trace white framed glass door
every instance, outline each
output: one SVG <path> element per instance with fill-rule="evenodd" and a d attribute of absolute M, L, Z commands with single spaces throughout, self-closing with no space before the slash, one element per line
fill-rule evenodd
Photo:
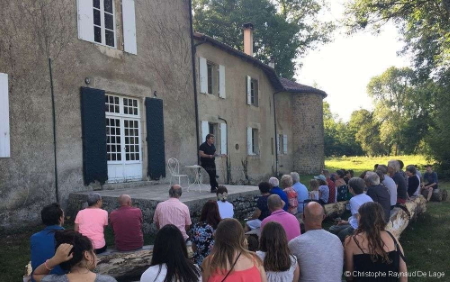
<path fill-rule="evenodd" d="M 140 118 L 139 101 L 136 99 L 128 98 L 112 95 L 106 95 L 106 101 L 105 105 L 106 115 L 106 128 L 107 150 L 108 176 L 108 182 L 113 183 L 120 182 L 137 181 L 142 180 L 142 153 L 140 127 Z"/>

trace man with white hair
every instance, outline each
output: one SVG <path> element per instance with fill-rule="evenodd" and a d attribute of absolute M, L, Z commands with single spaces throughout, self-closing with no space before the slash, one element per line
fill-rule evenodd
<path fill-rule="evenodd" d="M 291 172 L 290 174 L 293 180 L 293 189 L 297 192 L 298 196 L 298 213 L 303 213 L 304 205 L 304 201 L 308 199 L 309 199 L 309 195 L 307 187 L 300 182 L 300 175 L 296 172 Z"/>
<path fill-rule="evenodd" d="M 283 210 L 287 211 L 288 209 L 288 200 L 286 192 L 283 191 L 279 186 L 279 180 L 275 177 L 271 177 L 268 182 L 271 186 L 270 194 L 275 194 L 279 196 L 283 201 L 285 204 L 283 208 Z"/>
<path fill-rule="evenodd" d="M 378 202 L 383 208 L 385 215 L 385 219 L 387 223 L 390 218 L 390 197 L 388 189 L 384 185 L 380 184 L 380 176 L 375 172 L 369 171 L 365 173 L 365 178 L 364 178 L 367 189 L 367 195 L 371 197 L 374 202 Z"/>
<path fill-rule="evenodd" d="M 130 196 L 126 194 L 122 194 L 118 199 L 120 206 L 119 208 L 111 212 L 110 217 L 110 223 L 114 232 L 115 240 L 115 246 L 118 251 L 128 251 L 140 249 L 143 245 L 143 237 L 142 228 L 143 218 L 142 211 L 138 208 L 132 206 L 132 201 Z"/>
<path fill-rule="evenodd" d="M 390 209 L 392 210 L 395 206 L 397 202 L 397 186 L 393 179 L 388 175 L 388 167 L 385 165 L 378 165 L 377 170 L 376 172 L 382 174 L 384 178 L 385 179 L 381 183 L 388 189 L 390 196 L 390 205 L 391 205 Z"/>

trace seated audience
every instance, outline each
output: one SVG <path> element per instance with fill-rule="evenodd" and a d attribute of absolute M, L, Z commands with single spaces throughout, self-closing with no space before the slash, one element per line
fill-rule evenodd
<path fill-rule="evenodd" d="M 203 260 L 203 259 L 209 255 L 214 244 L 214 239 L 213 235 L 218 225 L 221 220 L 217 204 L 217 202 L 212 200 L 208 200 L 204 205 L 202 209 L 200 217 L 199 222 L 194 225 L 191 231 L 192 233 L 192 240 L 194 252 L 194 262 L 200 266 Z"/>
<path fill-rule="evenodd" d="M 397 204 L 405 204 L 408 197 L 407 192 L 407 184 L 404 177 L 403 178 L 403 174 L 400 170 L 400 165 L 398 161 L 396 160 L 392 160 L 388 162 L 388 173 L 397 185 Z"/>
<path fill-rule="evenodd" d="M 303 216 L 303 221 L 305 225 L 306 232 L 290 241 L 288 245 L 291 252 L 297 259 L 300 266 L 300 282 L 315 281 L 341 281 L 342 272 L 344 263 L 343 258 L 344 249 L 341 242 L 337 236 L 323 229 L 322 228 L 322 222 L 325 218 L 324 208 L 318 202 L 311 202 L 305 205 Z"/>
<path fill-rule="evenodd" d="M 267 282 L 275 282 L 282 281 L 297 282 L 299 278 L 299 268 L 296 257 L 290 254 L 286 234 L 283 228 L 279 223 L 273 222 L 269 222 L 263 229 L 260 240 L 260 251 L 256 252 L 263 262 L 264 267 L 267 277 Z"/>
<path fill-rule="evenodd" d="M 290 172 L 291 176 L 293 180 L 293 189 L 297 192 L 298 200 L 298 213 L 302 213 L 303 211 L 304 201 L 308 199 L 309 199 L 309 193 L 307 187 L 300 182 L 300 175 L 296 172 Z"/>
<path fill-rule="evenodd" d="M 416 170 L 415 166 L 411 165 L 408 165 L 406 168 L 406 173 L 408 176 L 408 193 L 409 197 L 418 196 L 420 192 L 420 178 L 418 178 L 416 174 Z"/>
<path fill-rule="evenodd" d="M 319 181 L 315 179 L 311 179 L 310 182 L 310 186 L 309 199 L 317 201 L 319 201 L 320 192 L 319 191 Z"/>
<path fill-rule="evenodd" d="M 229 218 L 233 218 L 234 214 L 234 209 L 233 204 L 232 204 L 228 201 L 227 200 L 228 195 L 228 191 L 226 187 L 221 185 L 220 187 L 219 185 L 216 194 L 217 198 L 217 202 L 219 209 L 220 216 L 222 219 Z"/>
<path fill-rule="evenodd" d="M 397 186 L 394 181 L 388 174 L 388 167 L 385 165 L 378 165 L 377 169 L 377 173 L 382 174 L 384 179 L 382 180 L 382 184 L 388 189 L 390 196 L 390 205 L 391 210 L 394 208 L 397 202 Z"/>
<path fill-rule="evenodd" d="M 431 164 L 426 166 L 426 171 L 424 175 L 424 183 L 423 190 L 428 190 L 427 201 L 430 201 L 432 194 L 434 189 L 438 189 L 438 177 L 436 172 L 433 172 Z"/>
<path fill-rule="evenodd" d="M 371 197 L 373 201 L 379 203 L 383 207 L 386 224 L 390 219 L 390 197 L 388 189 L 384 185 L 380 184 L 380 178 L 378 174 L 372 171 L 368 171 L 365 176 L 365 182 L 367 189 L 367 195 Z"/>
<path fill-rule="evenodd" d="M 299 222 L 295 216 L 283 210 L 284 203 L 278 195 L 270 195 L 268 199 L 268 205 L 270 212 L 271 210 L 271 215 L 266 218 L 262 221 L 261 226 L 262 232 L 264 229 L 264 227 L 267 223 L 272 221 L 280 223 L 283 227 L 286 233 L 287 239 L 289 241 L 294 238 L 301 234 L 300 226 Z"/>
<path fill-rule="evenodd" d="M 328 203 L 335 203 L 336 201 L 337 196 L 337 192 L 335 183 L 331 180 L 329 171 L 327 170 L 323 170 L 322 172 L 326 179 L 327 185 L 329 189 L 329 196 L 327 204 Z"/>
<path fill-rule="evenodd" d="M 285 204 L 286 205 L 282 208 L 286 211 L 288 210 L 288 200 L 287 195 L 279 186 L 279 180 L 275 177 L 271 177 L 269 180 L 269 182 L 271 186 L 270 194 L 276 194 L 282 199 Z"/>
<path fill-rule="evenodd" d="M 112 276 L 98 274 L 93 272 L 97 264 L 97 258 L 93 246 L 90 239 L 78 232 L 69 230 L 62 230 L 55 233 L 56 247 L 56 252 L 53 257 L 47 260 L 35 269 L 33 277 L 37 282 L 64 282 L 73 281 L 96 282 L 118 282 Z M 67 274 L 58 275 L 54 274 L 49 274 L 52 269 L 59 265 L 61 269 L 67 272 Z"/>
<path fill-rule="evenodd" d="M 408 193 L 407 191 L 408 187 L 404 178 L 403 175 L 400 170 L 400 166 L 399 162 L 395 160 L 392 160 L 388 162 L 388 173 L 397 186 L 397 204 L 405 204 L 407 199 L 408 199 Z"/>
<path fill-rule="evenodd" d="M 399 163 L 400 168 L 399 172 L 400 171 L 402 175 L 405 180 L 406 184 L 407 187 L 408 185 L 408 176 L 404 170 L 403 172 L 404 165 L 403 161 L 399 160 L 396 161 Z"/>
<path fill-rule="evenodd" d="M 139 249 L 143 247 L 143 235 L 142 230 L 143 216 L 141 210 L 132 206 L 132 201 L 129 195 L 124 194 L 119 197 L 120 207 L 110 213 L 110 223 L 114 232 L 115 242 L 115 248 L 119 251 L 130 251 Z"/>
<path fill-rule="evenodd" d="M 335 176 L 335 186 L 337 187 L 345 185 L 347 185 L 347 184 L 344 179 L 345 175 L 345 172 L 342 170 L 337 170 Z"/>
<path fill-rule="evenodd" d="M 354 177 L 349 180 L 349 188 L 350 192 L 354 195 L 349 202 L 352 215 L 348 219 L 348 221 L 342 220 L 336 223 L 338 224 L 330 227 L 329 231 L 337 235 L 342 242 L 348 235 L 352 235 L 354 231 L 358 228 L 358 210 L 361 205 L 367 202 L 373 202 L 372 198 L 364 193 L 365 185 L 364 180 L 358 177 Z"/>
<path fill-rule="evenodd" d="M 362 205 L 359 209 L 359 226 L 354 235 L 347 237 L 344 244 L 345 250 L 345 271 L 351 275 L 346 277 L 348 281 L 408 281 L 406 274 L 399 278 L 399 272 L 406 273 L 407 269 L 401 245 L 392 234 L 385 230 L 385 224 L 383 208 L 377 203 L 369 202 Z M 379 273 L 382 278 L 376 279 L 373 277 L 353 276 L 354 273 Z"/>
<path fill-rule="evenodd" d="M 99 254 L 106 251 L 107 247 L 104 235 L 104 229 L 108 224 L 108 211 L 101 209 L 103 202 L 100 194 L 96 193 L 89 193 L 87 201 L 88 207 L 84 209 L 79 211 L 75 219 L 74 230 L 82 234 L 87 237 L 91 240 L 96 254 Z"/>
<path fill-rule="evenodd" d="M 298 196 L 297 192 L 293 189 L 293 181 L 291 176 L 287 174 L 286 174 L 282 176 L 280 183 L 280 185 L 284 192 L 286 193 L 288 201 L 288 212 L 292 214 L 296 214 L 297 213 L 298 205 Z"/>
<path fill-rule="evenodd" d="M 246 230 L 255 229 L 260 228 L 262 220 L 263 220 L 271 214 L 271 213 L 267 205 L 267 200 L 270 195 L 269 190 L 270 192 L 271 186 L 268 182 L 262 182 L 258 185 L 261 195 L 257 201 L 256 208 L 252 216 L 251 215 L 251 219 L 246 222 Z"/>
<path fill-rule="evenodd" d="M 255 253 L 248 251 L 245 245 L 245 240 L 244 231 L 239 221 L 235 219 L 224 219 L 219 224 L 215 234 L 215 244 L 212 253 L 203 261 L 202 265 L 203 273 L 202 272 L 203 281 L 207 282 L 238 281 L 267 282 L 266 275 L 261 261 Z"/>
<path fill-rule="evenodd" d="M 192 282 L 196 282 L 201 281 L 201 273 L 199 267 L 193 264 L 188 257 L 188 254 L 184 238 L 178 227 L 171 224 L 167 224 L 160 229 L 156 235 L 150 267 L 143 273 L 140 279 L 140 282 L 165 282 L 169 281 Z"/>
<path fill-rule="evenodd" d="M 191 221 L 189 209 L 186 205 L 179 200 L 182 194 L 182 190 L 181 185 L 175 184 L 170 187 L 169 192 L 170 198 L 167 200 L 158 204 L 155 211 L 153 220 L 157 228 L 160 229 L 168 224 L 172 224 L 178 227 L 183 236 L 186 241 L 189 237 L 185 231 L 188 231 L 192 222 Z"/>
<path fill-rule="evenodd" d="M 46 226 L 43 230 L 32 235 L 30 239 L 31 257 L 31 265 L 33 270 L 34 270 L 48 259 L 54 256 L 55 252 L 55 240 L 54 236 L 56 230 L 65 230 L 62 226 L 64 223 L 64 213 L 59 204 L 55 203 L 45 206 L 41 211 L 41 215 L 42 223 Z M 54 274 L 63 274 L 65 273 L 58 265 L 49 273 Z"/>
<path fill-rule="evenodd" d="M 323 205 L 327 204 L 328 203 L 329 195 L 329 189 L 327 185 L 326 179 L 324 175 L 318 175 L 320 176 L 315 176 L 313 177 L 319 181 L 319 202 Z"/>

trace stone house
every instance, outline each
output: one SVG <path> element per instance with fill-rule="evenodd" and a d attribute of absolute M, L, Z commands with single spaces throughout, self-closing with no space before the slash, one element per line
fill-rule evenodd
<path fill-rule="evenodd" d="M 323 117 L 322 99 L 327 96 L 324 91 L 278 77 L 273 67 L 264 64 L 253 56 L 253 26 L 247 23 L 244 27 L 244 53 L 203 34 L 195 33 L 198 95 L 199 119 L 202 143 L 208 133 L 216 134 L 216 147 L 220 153 L 228 155 L 227 157 L 215 158 L 220 182 L 235 183 L 256 183 L 273 175 L 295 171 L 307 174 L 318 173 L 323 167 L 324 160 Z"/>
<path fill-rule="evenodd" d="M 3 1 L 0 13 L 0 136 L 0 228 L 10 228 L 32 222 L 39 223 L 41 207 L 58 199 L 64 204 L 70 192 L 98 189 L 105 183 L 111 188 L 117 183 L 165 178 L 166 158 L 175 157 L 187 164 L 196 164 L 196 130 L 192 62 L 190 0 L 155 1 L 115 0 L 19 1 Z"/>

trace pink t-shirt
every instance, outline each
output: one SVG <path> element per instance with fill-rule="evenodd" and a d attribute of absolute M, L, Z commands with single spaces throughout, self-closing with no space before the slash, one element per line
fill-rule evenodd
<path fill-rule="evenodd" d="M 106 244 L 104 236 L 104 226 L 108 226 L 108 214 L 105 210 L 98 208 L 87 208 L 78 212 L 76 217 L 75 222 L 79 227 L 79 232 L 90 239 L 93 245 L 94 249 L 98 249 L 103 248 Z"/>
<path fill-rule="evenodd" d="M 185 240 L 190 237 L 186 233 L 185 226 L 191 225 L 191 220 L 190 215 L 189 208 L 178 199 L 176 198 L 171 198 L 167 200 L 158 204 L 155 211 L 153 220 L 155 224 L 158 223 L 160 228 L 168 224 L 172 224 L 176 226 L 181 232 Z"/>
<path fill-rule="evenodd" d="M 263 230 L 264 226 L 269 222 L 276 222 L 282 225 L 282 226 L 285 231 L 287 236 L 287 240 L 289 241 L 300 235 L 301 235 L 300 224 L 296 217 L 293 215 L 281 209 L 282 210 L 277 210 L 272 212 L 271 215 L 264 219 L 261 224 L 261 230 Z"/>

